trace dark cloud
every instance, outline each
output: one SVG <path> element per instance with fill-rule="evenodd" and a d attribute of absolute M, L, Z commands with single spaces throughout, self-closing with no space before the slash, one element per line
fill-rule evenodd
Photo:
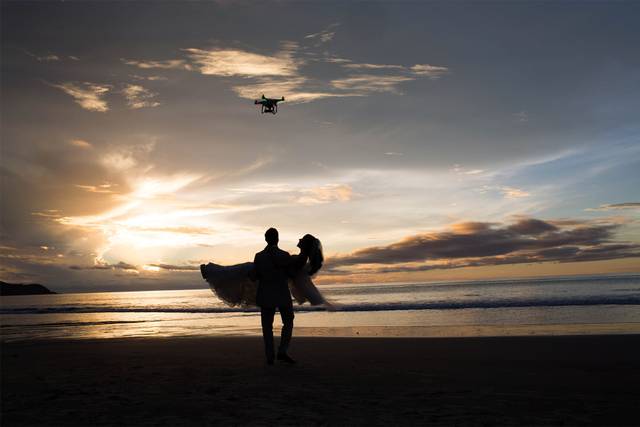
<path fill-rule="evenodd" d="M 627 202 L 625 203 L 609 204 L 605 204 L 601 205 L 597 208 L 591 208 L 586 210 L 593 211 L 606 211 L 613 210 L 636 209 L 640 209 L 640 202 Z"/>
<path fill-rule="evenodd" d="M 532 219 L 525 219 L 521 220 L 514 224 L 509 227 L 509 229 L 517 233 L 524 235 L 537 235 L 545 232 L 552 231 L 556 231 L 557 227 L 547 222 L 536 219 L 530 218 Z"/>
<path fill-rule="evenodd" d="M 199 271 L 201 267 L 194 265 L 182 265 L 160 264 L 148 264 L 151 266 L 160 268 L 164 270 L 177 271 Z"/>
<path fill-rule="evenodd" d="M 69 269 L 76 270 L 115 270 L 113 269 L 122 270 L 137 270 L 137 266 L 121 261 L 115 264 L 110 264 L 106 263 L 87 266 L 73 265 L 69 266 Z"/>
<path fill-rule="evenodd" d="M 613 236 L 620 224 L 576 220 L 552 222 L 537 219 L 523 218 L 512 224 L 504 224 L 469 222 L 454 225 L 450 231 L 415 235 L 389 245 L 365 248 L 346 255 L 339 255 L 328 260 L 326 269 L 335 273 L 351 271 L 380 273 L 422 271 L 438 269 L 525 263 L 590 261 L 640 257 L 640 244 L 613 241 Z M 372 264 L 376 266 L 361 267 Z"/>

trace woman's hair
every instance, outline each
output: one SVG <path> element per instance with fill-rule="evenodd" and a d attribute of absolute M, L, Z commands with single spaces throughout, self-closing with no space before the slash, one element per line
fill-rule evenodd
<path fill-rule="evenodd" d="M 322 266 L 324 259 L 322 246 L 320 241 L 311 234 L 306 234 L 302 239 L 305 248 L 309 257 L 310 265 L 309 275 L 312 276 L 318 272 Z"/>

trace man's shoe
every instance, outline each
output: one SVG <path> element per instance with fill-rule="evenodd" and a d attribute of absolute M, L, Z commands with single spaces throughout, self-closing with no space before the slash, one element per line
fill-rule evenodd
<path fill-rule="evenodd" d="M 296 362 L 296 361 L 286 354 L 278 354 L 277 359 L 280 361 L 290 364 L 295 364 Z"/>

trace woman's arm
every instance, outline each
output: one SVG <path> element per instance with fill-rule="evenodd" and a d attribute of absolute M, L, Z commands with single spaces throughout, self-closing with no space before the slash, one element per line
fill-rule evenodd
<path fill-rule="evenodd" d="M 291 260 L 289 266 L 290 269 L 296 272 L 303 268 L 306 264 L 308 259 L 308 255 L 306 253 L 302 252 L 300 254 L 291 256 Z"/>

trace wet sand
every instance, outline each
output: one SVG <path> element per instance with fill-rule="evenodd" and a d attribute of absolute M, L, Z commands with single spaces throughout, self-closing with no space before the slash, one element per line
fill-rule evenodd
<path fill-rule="evenodd" d="M 455 425 L 640 425 L 640 335 L 594 336 L 469 338 L 295 338 L 290 353 L 300 361 L 296 366 L 265 366 L 260 337 L 168 338 L 22 342 L 2 343 L 2 426 L 49 425 L 169 425 Z"/>

